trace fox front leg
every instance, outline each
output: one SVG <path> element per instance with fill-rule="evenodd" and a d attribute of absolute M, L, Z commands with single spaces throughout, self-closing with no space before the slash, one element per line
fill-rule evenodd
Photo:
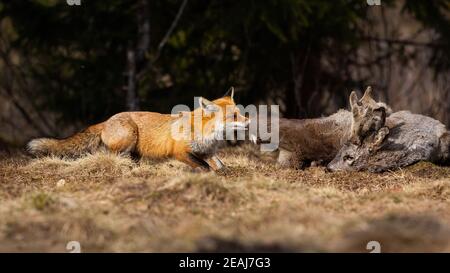
<path fill-rule="evenodd" d="M 212 156 L 208 158 L 204 159 L 208 164 L 212 170 L 217 171 L 222 169 L 226 167 L 225 166 L 221 160 L 215 155 Z"/>
<path fill-rule="evenodd" d="M 188 153 L 181 156 L 175 157 L 179 160 L 185 163 L 193 168 L 194 170 L 207 171 L 211 170 L 211 168 L 207 162 L 201 158 L 192 153 Z"/>

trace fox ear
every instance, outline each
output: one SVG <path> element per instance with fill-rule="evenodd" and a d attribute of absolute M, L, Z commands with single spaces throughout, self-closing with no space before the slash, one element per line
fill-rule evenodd
<path fill-rule="evenodd" d="M 231 97 L 232 100 L 234 100 L 234 87 L 232 87 L 234 86 L 230 87 L 228 91 L 227 91 L 223 97 L 227 97 L 227 96 Z"/>
<path fill-rule="evenodd" d="M 353 115 L 356 116 L 360 113 L 359 112 L 358 98 L 355 91 L 352 91 L 350 95 L 349 100 L 350 105 Z"/>
<path fill-rule="evenodd" d="M 219 111 L 218 106 L 212 102 L 202 97 L 199 97 L 199 104 L 200 106 L 205 112 L 210 113 Z"/>

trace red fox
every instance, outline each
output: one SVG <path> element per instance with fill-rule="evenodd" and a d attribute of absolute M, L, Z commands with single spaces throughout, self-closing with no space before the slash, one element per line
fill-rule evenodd
<path fill-rule="evenodd" d="M 220 136 L 228 130 L 246 130 L 250 120 L 241 114 L 233 99 L 235 88 L 231 88 L 224 97 L 211 101 L 201 97 L 199 99 L 200 107 L 191 112 L 185 112 L 190 121 L 190 128 L 187 132 L 187 136 L 180 139 L 173 136 L 173 126 L 175 122 L 181 121 L 182 117 L 169 114 L 163 114 L 151 112 L 124 112 L 116 114 L 104 122 L 89 127 L 83 131 L 65 139 L 57 139 L 41 138 L 32 140 L 28 144 L 28 149 L 31 154 L 38 155 L 48 155 L 79 156 L 85 153 L 93 152 L 102 146 L 114 152 L 127 153 L 134 153 L 142 157 L 157 158 L 173 158 L 183 162 L 194 168 L 218 170 L 224 167 L 223 163 L 214 155 L 222 142 Z"/>

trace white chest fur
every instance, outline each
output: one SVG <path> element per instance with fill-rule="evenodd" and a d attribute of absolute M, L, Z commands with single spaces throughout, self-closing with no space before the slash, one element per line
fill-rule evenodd
<path fill-rule="evenodd" d="M 199 140 L 193 140 L 191 143 L 192 152 L 196 153 L 194 154 L 210 155 L 214 154 L 217 150 L 224 142 L 223 140 L 211 139 L 203 139 Z"/>
<path fill-rule="evenodd" d="M 221 136 L 222 134 L 223 136 L 223 130 L 218 129 L 217 128 L 215 133 L 211 135 L 206 137 L 202 136 L 203 137 L 196 137 L 193 141 L 192 139 L 191 144 L 192 152 L 193 152 L 197 154 L 207 155 L 211 155 L 215 153 L 225 142 Z"/>

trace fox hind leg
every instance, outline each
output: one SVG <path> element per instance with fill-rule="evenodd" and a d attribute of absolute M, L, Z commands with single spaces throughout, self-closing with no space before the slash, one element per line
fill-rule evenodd
<path fill-rule="evenodd" d="M 129 154 L 134 153 L 138 137 L 138 131 L 137 126 L 131 119 L 121 118 L 112 118 L 106 122 L 105 126 L 101 134 L 102 141 L 108 149 L 114 152 L 121 153 Z"/>

